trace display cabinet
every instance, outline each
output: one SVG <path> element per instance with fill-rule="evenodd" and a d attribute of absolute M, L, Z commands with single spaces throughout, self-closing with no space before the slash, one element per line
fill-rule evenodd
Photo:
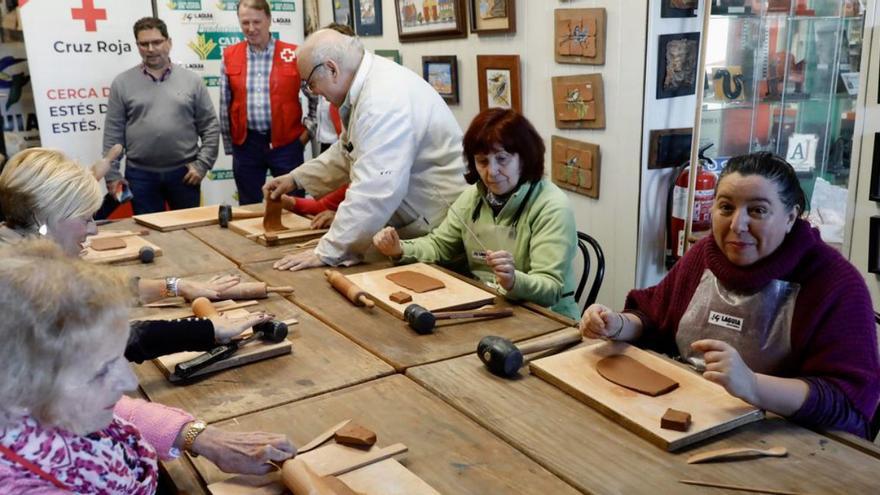
<path fill-rule="evenodd" d="M 726 157 L 764 150 L 784 156 L 797 170 L 808 197 L 808 209 L 817 189 L 823 207 L 839 216 L 841 238 L 846 205 L 845 191 L 849 183 L 852 142 L 859 85 L 859 72 L 864 26 L 864 9 L 858 0 L 710 0 L 712 8 L 706 35 L 705 80 L 699 142 L 716 144 L 709 152 L 722 167 Z M 838 235 L 828 230 L 829 242 L 839 241 Z"/>

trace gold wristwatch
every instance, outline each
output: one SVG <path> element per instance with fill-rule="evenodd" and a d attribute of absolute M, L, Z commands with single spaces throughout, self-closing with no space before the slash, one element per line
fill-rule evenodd
<path fill-rule="evenodd" d="M 199 455 L 191 450 L 194 442 L 198 436 L 200 434 L 206 429 L 207 425 L 203 420 L 195 420 L 188 424 L 184 433 L 183 451 L 190 453 L 194 458 Z"/>

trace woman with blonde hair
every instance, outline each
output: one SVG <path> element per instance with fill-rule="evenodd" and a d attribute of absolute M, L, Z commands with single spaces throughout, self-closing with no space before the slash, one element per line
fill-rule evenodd
<path fill-rule="evenodd" d="M 135 389 L 137 381 L 123 354 L 128 335 L 126 282 L 109 270 L 64 255 L 59 246 L 46 240 L 27 240 L 15 246 L 0 247 L 0 337 L 0 360 L 3 364 L 0 381 L 0 493 L 52 494 L 57 493 L 103 493 L 154 494 L 158 481 L 157 458 L 172 459 L 182 450 L 204 455 L 226 471 L 260 474 L 271 470 L 270 461 L 282 461 L 295 455 L 296 449 L 283 435 L 256 432 L 244 433 L 227 432 L 193 421 L 193 416 L 174 408 L 125 397 L 124 392 Z"/>

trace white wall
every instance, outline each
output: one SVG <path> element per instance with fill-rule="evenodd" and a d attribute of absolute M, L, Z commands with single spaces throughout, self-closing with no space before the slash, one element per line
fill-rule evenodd
<path fill-rule="evenodd" d="M 560 2 L 552 0 L 516 0 L 517 29 L 514 35 L 478 35 L 469 33 L 468 38 L 403 44 L 398 41 L 394 0 L 383 0 L 383 36 L 362 38 L 368 49 L 398 49 L 401 53 L 404 65 L 421 75 L 421 57 L 425 55 L 457 55 L 459 64 L 460 104 L 451 107 L 462 128 L 466 127 L 479 110 L 476 69 L 476 55 L 519 54 L 521 62 L 523 111 L 540 132 L 547 146 L 546 164 L 549 173 L 551 134 L 599 144 L 601 153 L 600 198 L 596 200 L 569 192 L 579 230 L 589 233 L 601 243 L 606 255 L 606 277 L 598 300 L 617 307 L 622 306 L 627 292 L 635 283 L 636 248 L 639 194 L 642 110 L 647 12 L 647 0 L 585 0 Z M 554 9 L 559 8 L 588 8 L 603 7 L 607 10 L 606 62 L 604 66 L 555 64 L 553 52 Z M 553 116 L 551 76 L 585 74 L 602 73 L 605 90 L 606 125 L 604 130 L 556 130 Z M 320 0 L 320 25 L 332 22 L 332 0 Z"/>

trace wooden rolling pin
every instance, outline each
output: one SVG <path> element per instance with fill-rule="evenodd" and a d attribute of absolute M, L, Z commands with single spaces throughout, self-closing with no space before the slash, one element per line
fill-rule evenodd
<path fill-rule="evenodd" d="M 365 306 L 369 308 L 374 308 L 374 302 L 368 298 L 367 293 L 349 280 L 341 273 L 335 270 L 325 270 L 324 274 L 331 285 L 353 303 L 357 306 Z"/>
<path fill-rule="evenodd" d="M 218 299 L 259 299 L 268 297 L 268 293 L 273 293 L 290 294 L 295 290 L 289 286 L 269 286 L 264 282 L 242 282 L 224 291 L 218 295 Z"/>
<path fill-rule="evenodd" d="M 303 461 L 299 459 L 293 459 L 285 462 L 282 474 L 282 480 L 285 486 L 294 494 L 340 495 L 356 495 L 359 493 L 352 490 L 340 480 L 334 476 L 319 476 Z"/>
<path fill-rule="evenodd" d="M 199 297 L 192 302 L 191 308 L 194 315 L 201 318 L 209 318 L 218 315 L 219 313 L 210 300 L 204 297 Z"/>

